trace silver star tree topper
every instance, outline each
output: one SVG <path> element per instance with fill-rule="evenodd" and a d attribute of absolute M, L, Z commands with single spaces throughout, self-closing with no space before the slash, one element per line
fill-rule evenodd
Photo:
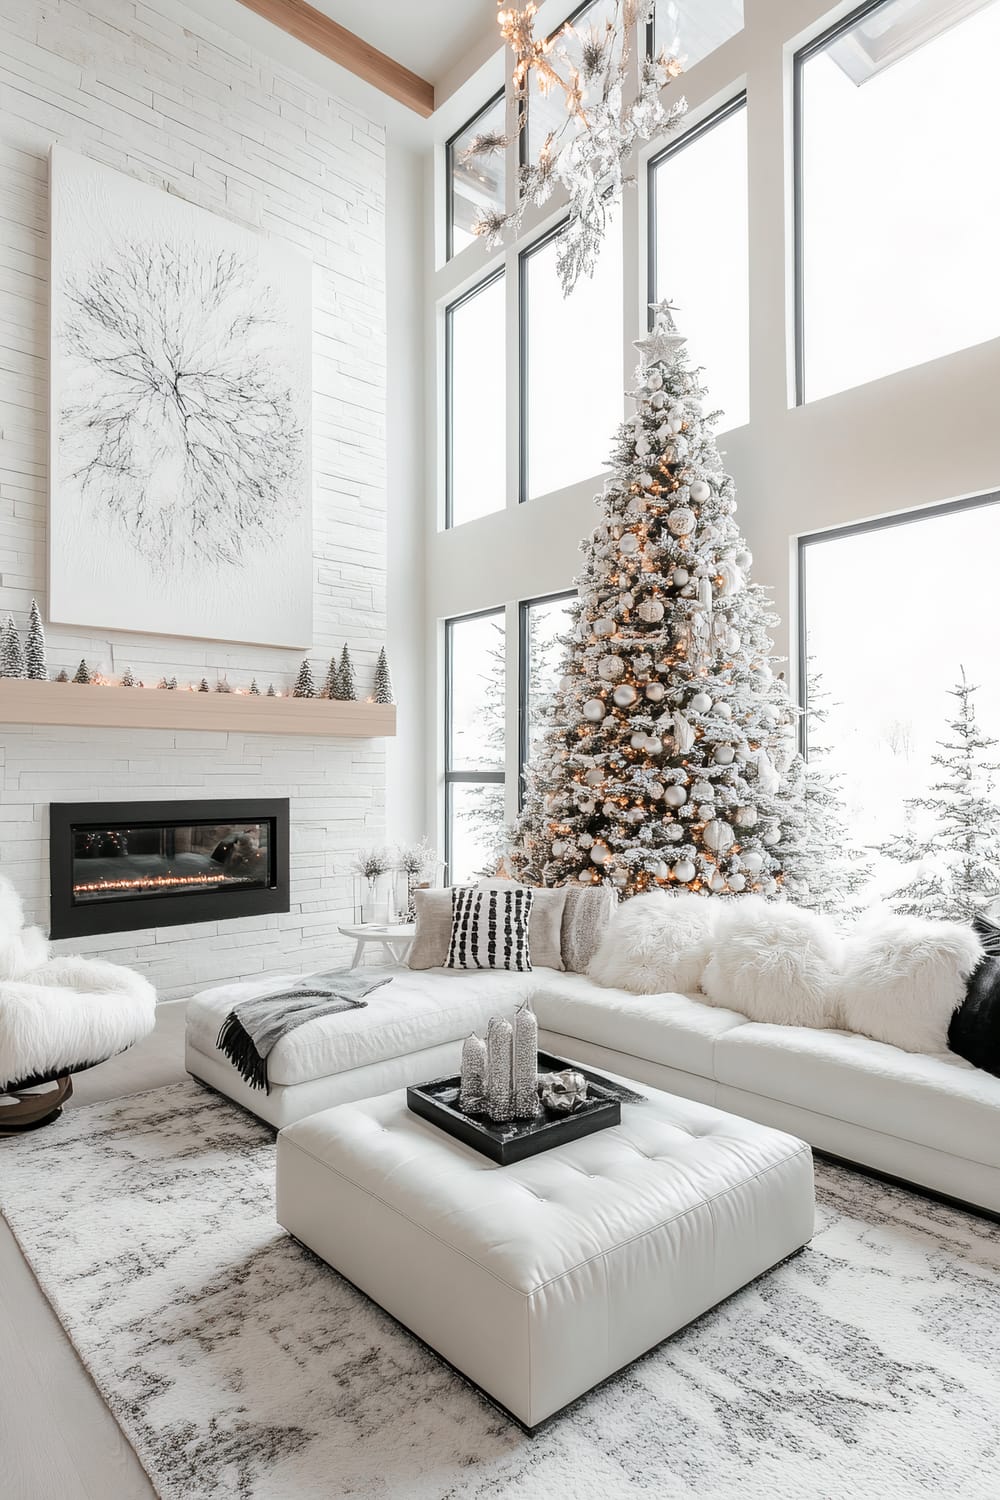
<path fill-rule="evenodd" d="M 653 331 L 644 338 L 633 341 L 635 347 L 639 350 L 641 359 L 646 366 L 674 357 L 685 342 L 685 337 L 678 332 L 673 315 L 676 310 L 670 301 L 664 300 L 650 305 L 653 312 Z"/>

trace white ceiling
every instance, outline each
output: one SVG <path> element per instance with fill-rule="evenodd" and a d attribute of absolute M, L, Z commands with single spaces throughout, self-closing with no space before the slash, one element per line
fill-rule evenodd
<path fill-rule="evenodd" d="M 310 0 L 314 6 L 370 44 L 431 83 L 438 83 L 456 66 L 465 54 L 486 40 L 498 37 L 495 0 Z"/>

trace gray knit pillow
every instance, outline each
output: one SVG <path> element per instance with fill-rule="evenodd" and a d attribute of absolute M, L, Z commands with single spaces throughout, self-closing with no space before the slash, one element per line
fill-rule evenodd
<path fill-rule="evenodd" d="M 569 885 L 565 890 L 566 898 L 563 913 L 561 935 L 562 956 L 566 970 L 585 974 L 618 905 L 617 893 L 609 886 L 582 887 Z"/>

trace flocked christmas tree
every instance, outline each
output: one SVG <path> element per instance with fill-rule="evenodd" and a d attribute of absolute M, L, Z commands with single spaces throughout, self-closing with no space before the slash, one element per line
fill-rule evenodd
<path fill-rule="evenodd" d="M 0 677 L 9 678 L 24 678 L 26 674 L 25 658 L 20 637 L 12 616 L 9 613 L 0 633 Z"/>
<path fill-rule="evenodd" d="M 380 650 L 376 665 L 374 680 L 374 701 L 379 704 L 392 704 L 394 700 L 391 678 L 385 648 Z"/>
<path fill-rule="evenodd" d="M 301 664 L 296 681 L 293 687 L 292 696 L 298 698 L 312 698 L 316 696 L 316 690 L 311 668 L 308 658 L 304 658 Z"/>
<path fill-rule="evenodd" d="M 30 606 L 25 651 L 26 676 L 33 680 L 47 680 L 46 647 L 43 624 L 37 601 L 33 598 Z"/>
<path fill-rule="evenodd" d="M 134 688 L 141 685 L 136 678 L 130 666 L 127 666 L 121 676 L 119 685 L 124 688 Z"/>
<path fill-rule="evenodd" d="M 72 679 L 73 683 L 84 685 L 90 684 L 92 680 L 91 672 L 85 659 L 82 658 Z"/>
<path fill-rule="evenodd" d="M 338 691 L 337 695 L 341 700 L 350 701 L 356 700 L 357 696 L 355 670 L 350 655 L 348 646 L 345 642 L 342 651 L 339 666 Z"/>
<path fill-rule="evenodd" d="M 965 921 L 998 895 L 998 858 L 1000 847 L 1000 799 L 997 788 L 997 740 L 984 735 L 978 723 L 975 704 L 976 686 L 968 683 L 963 667 L 959 681 L 950 693 L 958 702 L 957 716 L 950 724 L 951 735 L 942 741 L 930 761 L 941 773 L 924 795 L 906 802 L 910 828 L 884 849 L 891 859 L 922 866 L 889 900 L 898 911 L 920 916 Z"/>
<path fill-rule="evenodd" d="M 338 659 L 335 654 L 330 660 L 323 691 L 323 697 L 333 700 L 341 699 L 340 684 L 340 668 Z"/>
<path fill-rule="evenodd" d="M 787 780 L 795 761 L 793 708 L 770 663 L 772 618 L 762 589 L 747 582 L 751 558 L 735 519 L 735 489 L 722 464 L 702 403 L 704 392 L 688 363 L 668 304 L 657 306 L 653 334 L 637 342 L 641 355 L 635 415 L 620 427 L 611 475 L 599 500 L 604 517 L 588 541 L 564 675 L 550 710 L 550 724 L 532 772 L 508 862 L 519 875 L 548 884 L 610 882 L 626 895 L 658 886 L 704 893 L 794 892 L 796 873 L 784 854 L 802 844 L 803 811 Z"/>

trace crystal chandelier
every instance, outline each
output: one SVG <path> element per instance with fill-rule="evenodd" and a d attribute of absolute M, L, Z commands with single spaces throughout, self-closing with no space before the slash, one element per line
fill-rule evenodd
<path fill-rule="evenodd" d="M 626 163 L 635 143 L 668 133 L 675 128 L 688 107 L 684 98 L 665 105 L 661 93 L 683 71 L 677 59 L 664 53 L 648 58 L 641 40 L 655 8 L 655 0 L 615 0 L 613 14 L 604 25 L 577 31 L 568 23 L 548 39 L 537 39 L 533 31 L 537 7 L 533 0 L 518 10 L 498 1 L 498 21 L 503 38 L 513 52 L 512 90 L 517 107 L 517 125 L 514 137 L 497 130 L 474 136 L 462 160 L 504 153 L 526 124 L 530 79 L 534 77 L 540 96 L 562 94 L 566 110 L 561 124 L 546 135 L 535 160 L 518 168 L 518 203 L 512 211 L 484 210 L 472 228 L 493 248 L 508 231 L 517 232 L 529 204 L 544 204 L 559 185 L 568 193 L 568 217 L 557 241 L 557 271 L 566 296 L 582 273 L 592 275 L 607 226 L 627 182 Z M 639 55 L 637 85 L 630 99 L 629 67 L 634 45 Z M 567 44 L 575 39 L 578 57 L 571 57 Z"/>

